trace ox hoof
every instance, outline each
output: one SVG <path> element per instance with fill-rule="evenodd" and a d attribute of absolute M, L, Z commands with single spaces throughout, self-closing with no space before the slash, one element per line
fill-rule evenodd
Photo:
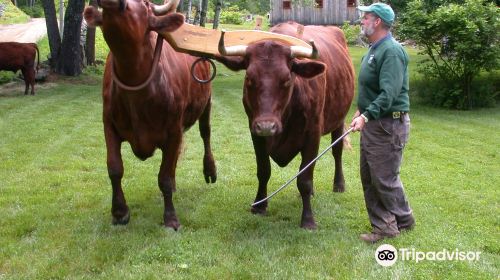
<path fill-rule="evenodd" d="M 217 178 L 217 174 L 214 160 L 212 156 L 210 155 L 211 156 L 206 156 L 204 157 L 203 166 L 204 164 L 203 172 L 205 179 L 205 180 L 207 184 L 211 183 L 215 183 Z"/>
<path fill-rule="evenodd" d="M 341 193 L 345 192 L 345 185 L 334 185 L 333 190 L 333 192 L 336 192 Z"/>
<path fill-rule="evenodd" d="M 176 220 L 172 220 L 164 223 L 165 228 L 175 230 L 173 231 L 177 231 L 179 230 L 181 226 L 179 222 Z"/>
<path fill-rule="evenodd" d="M 128 224 L 130 219 L 130 214 L 128 210 L 122 217 L 117 217 L 113 216 L 112 223 L 114 225 L 124 225 Z"/>
<path fill-rule="evenodd" d="M 267 211 L 266 207 L 257 207 L 255 206 L 250 209 L 250 210 L 252 214 L 260 215 L 264 215 L 268 212 Z"/>
<path fill-rule="evenodd" d="M 314 230 L 317 229 L 317 226 L 314 220 L 308 220 L 306 221 L 302 220 L 301 223 L 300 227 L 304 229 L 310 230 Z"/>
<path fill-rule="evenodd" d="M 164 225 L 166 228 L 170 228 L 176 231 L 178 231 L 178 228 L 179 230 L 181 226 L 175 214 L 169 214 L 164 216 Z"/>
<path fill-rule="evenodd" d="M 205 175 L 205 180 L 207 184 L 211 183 L 215 183 L 217 178 L 217 176 L 215 175 Z"/>

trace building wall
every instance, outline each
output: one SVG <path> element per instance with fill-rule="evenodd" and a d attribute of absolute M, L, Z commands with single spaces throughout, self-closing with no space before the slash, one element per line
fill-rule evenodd
<path fill-rule="evenodd" d="M 272 26 L 281 22 L 294 21 L 306 25 L 341 25 L 346 21 L 353 22 L 359 19 L 359 14 L 355 7 L 347 7 L 347 0 L 323 0 L 323 8 L 317 8 L 312 6 L 308 7 L 298 6 L 291 5 L 291 9 L 283 9 L 283 0 L 271 0 L 270 21 Z M 360 3 L 357 0 L 356 3 Z"/>

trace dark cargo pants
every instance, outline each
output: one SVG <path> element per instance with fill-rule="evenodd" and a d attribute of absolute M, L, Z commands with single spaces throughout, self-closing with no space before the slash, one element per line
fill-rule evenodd
<path fill-rule="evenodd" d="M 367 122 L 361 133 L 361 141 L 360 170 L 366 206 L 369 217 L 374 233 L 379 233 L 387 235 L 397 235 L 400 228 L 411 226 L 414 222 L 412 211 L 406 198 L 400 176 L 400 168 L 402 161 L 402 156 L 404 147 L 408 140 L 410 127 L 410 119 L 408 114 L 402 114 L 400 118 L 394 119 L 390 117 L 383 118 Z"/>

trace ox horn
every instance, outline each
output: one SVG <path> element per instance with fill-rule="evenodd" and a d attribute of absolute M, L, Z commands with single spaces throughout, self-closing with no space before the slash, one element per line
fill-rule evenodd
<path fill-rule="evenodd" d="M 312 50 L 309 49 L 301 46 L 291 46 L 291 56 L 294 58 L 306 58 L 317 59 L 319 56 L 319 52 L 315 45 L 314 40 L 310 40 L 309 42 L 312 47 Z"/>
<path fill-rule="evenodd" d="M 153 13 L 157 16 L 164 15 L 170 12 L 174 12 L 176 9 L 180 1 L 181 0 L 167 0 L 168 2 L 163 5 L 154 6 L 152 7 L 153 11 Z"/>
<path fill-rule="evenodd" d="M 224 56 L 244 56 L 246 53 L 247 46 L 243 45 L 234 46 L 228 47 L 226 48 L 224 44 L 225 30 L 221 30 L 221 36 L 219 41 L 218 48 L 219 53 Z"/>

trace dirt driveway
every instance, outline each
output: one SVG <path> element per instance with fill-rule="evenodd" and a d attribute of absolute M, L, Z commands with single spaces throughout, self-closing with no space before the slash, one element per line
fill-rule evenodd
<path fill-rule="evenodd" d="M 33 18 L 27 23 L 22 24 L 18 24 L 0 25 L 0 42 L 8 42 L 10 41 L 26 43 L 35 43 L 39 40 L 46 35 L 47 32 L 44 18 Z"/>

